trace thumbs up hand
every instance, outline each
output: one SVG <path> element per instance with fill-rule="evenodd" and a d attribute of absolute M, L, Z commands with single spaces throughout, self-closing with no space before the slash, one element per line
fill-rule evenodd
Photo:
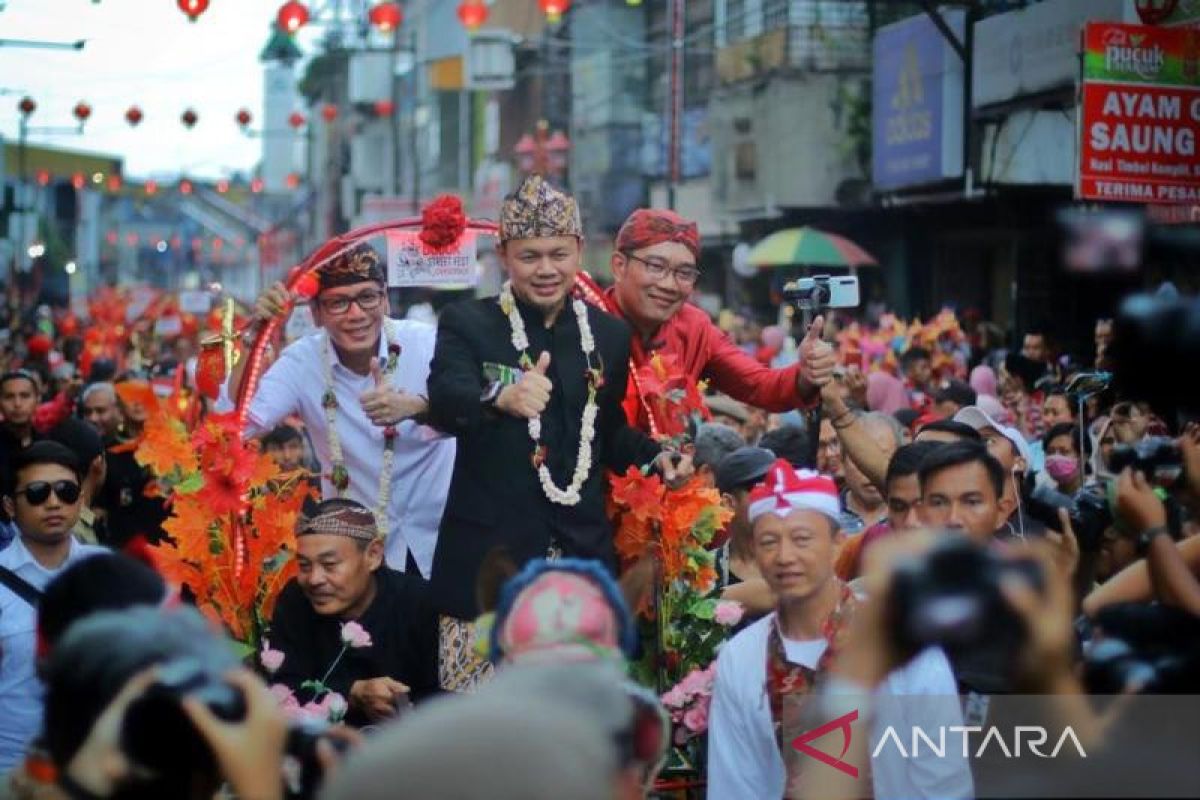
<path fill-rule="evenodd" d="M 836 355 L 832 346 L 821 338 L 824 325 L 824 316 L 818 316 L 811 324 L 799 347 L 801 363 L 798 385 L 801 395 L 811 397 L 832 380 L 836 362 Z"/>
<path fill-rule="evenodd" d="M 540 415 L 547 406 L 552 389 L 552 384 L 546 374 L 550 366 L 551 354 L 544 351 L 540 355 L 533 369 L 526 371 L 518 382 L 504 388 L 496 398 L 495 407 L 501 411 L 510 415 L 527 419 Z"/>
<path fill-rule="evenodd" d="M 426 399 L 394 387 L 385 380 L 379 360 L 372 360 L 370 375 L 375 387 L 360 395 L 360 403 L 364 411 L 373 424 L 382 427 L 395 425 L 403 420 L 424 413 L 429 405 Z"/>

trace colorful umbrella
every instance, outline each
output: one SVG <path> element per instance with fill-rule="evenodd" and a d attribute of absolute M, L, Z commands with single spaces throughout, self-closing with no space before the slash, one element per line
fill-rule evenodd
<path fill-rule="evenodd" d="M 877 265 L 876 260 L 859 246 L 844 237 L 808 227 L 801 227 L 777 231 L 756 244 L 749 253 L 748 260 L 750 264 L 760 267 L 772 267 L 792 265 L 826 267 L 852 267 Z"/>

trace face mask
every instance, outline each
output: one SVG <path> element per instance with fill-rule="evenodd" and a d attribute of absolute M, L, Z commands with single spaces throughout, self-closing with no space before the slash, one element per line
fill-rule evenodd
<path fill-rule="evenodd" d="M 1046 457 L 1045 462 L 1045 470 L 1055 481 L 1067 481 L 1072 479 L 1078 474 L 1079 466 L 1079 460 L 1073 456 L 1053 454 Z"/>

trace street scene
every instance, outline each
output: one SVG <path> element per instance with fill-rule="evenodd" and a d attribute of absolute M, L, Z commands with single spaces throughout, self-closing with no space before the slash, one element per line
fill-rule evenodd
<path fill-rule="evenodd" d="M 660 800 L 1198 797 L 1200 789 L 1200 392 L 1200 0 L 5 0 L 0 0 L 0 798 Z"/>

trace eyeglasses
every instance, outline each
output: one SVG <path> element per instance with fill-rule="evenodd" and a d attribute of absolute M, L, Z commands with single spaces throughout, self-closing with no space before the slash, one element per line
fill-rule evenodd
<path fill-rule="evenodd" d="M 352 303 L 357 305 L 365 312 L 373 311 L 381 305 L 385 297 L 385 293 L 377 290 L 366 290 L 352 297 L 348 296 L 340 296 L 332 298 L 320 299 L 321 310 L 332 315 L 340 315 L 348 312 Z"/>
<path fill-rule="evenodd" d="M 81 488 L 79 483 L 68 480 L 62 480 L 54 482 L 38 481 L 32 482 L 22 489 L 16 491 L 17 495 L 24 495 L 28 503 L 33 506 L 40 506 L 47 502 L 52 491 L 60 501 L 66 504 L 74 504 L 79 498 L 81 494 Z"/>
<path fill-rule="evenodd" d="M 653 280 L 660 280 L 670 274 L 679 285 L 687 287 L 694 286 L 701 274 L 700 270 L 693 266 L 687 266 L 673 267 L 659 260 L 648 260 L 627 252 L 623 254 L 627 259 L 639 262 L 644 265 L 646 272 Z"/>

